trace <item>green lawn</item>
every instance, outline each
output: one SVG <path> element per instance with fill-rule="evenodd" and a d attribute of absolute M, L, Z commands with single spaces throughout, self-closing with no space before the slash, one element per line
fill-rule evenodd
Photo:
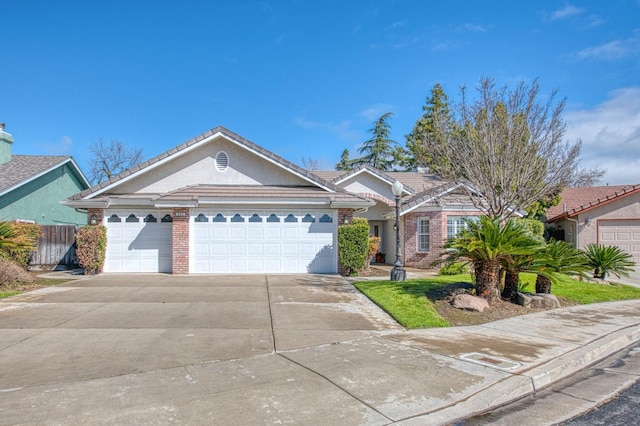
<path fill-rule="evenodd" d="M 379 281 L 372 281 L 354 282 L 356 288 L 396 319 L 399 323 L 408 328 L 445 327 L 449 325 L 445 320 L 438 315 L 432 302 L 427 298 L 426 293 L 437 289 L 447 284 L 457 282 L 471 282 L 471 276 L 467 274 L 410 280 L 403 282 Z M 640 299 L 640 288 L 621 285 L 605 285 L 587 282 L 583 282 L 569 278 L 565 278 L 558 283 L 552 286 L 551 292 L 559 297 L 568 299 L 583 304 L 632 299 Z M 526 283 L 525 291 L 535 292 L 535 274 L 521 274 L 521 281 Z"/>

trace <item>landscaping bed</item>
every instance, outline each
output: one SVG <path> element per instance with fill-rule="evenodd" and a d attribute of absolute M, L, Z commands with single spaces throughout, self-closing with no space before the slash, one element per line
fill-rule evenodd
<path fill-rule="evenodd" d="M 531 309 L 506 301 L 498 301 L 482 312 L 469 311 L 455 308 L 450 305 L 451 296 L 443 291 L 443 287 L 458 283 L 472 283 L 470 274 L 443 276 L 409 280 L 402 282 L 380 281 L 358 281 L 353 284 L 369 298 L 407 328 L 420 328 L 473 325 L 485 323 L 540 311 L 544 309 Z M 562 307 L 583 304 L 632 299 L 640 299 L 640 289 L 623 285 L 581 281 L 569 278 L 565 278 L 552 287 L 552 294 L 556 295 Z M 535 292 L 535 274 L 521 274 L 522 291 Z"/>

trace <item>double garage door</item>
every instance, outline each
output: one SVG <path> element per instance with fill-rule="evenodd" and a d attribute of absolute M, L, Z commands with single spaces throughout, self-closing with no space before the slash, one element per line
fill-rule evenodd
<path fill-rule="evenodd" d="M 302 211 L 266 210 L 257 211 L 235 210 L 198 210 L 191 213 L 189 228 L 190 273 L 337 273 L 337 223 L 335 210 L 306 210 Z M 104 272 L 172 272 L 172 220 L 170 212 L 154 211 L 106 211 L 105 218 L 108 242 Z"/>
<path fill-rule="evenodd" d="M 191 236 L 191 272 L 196 273 L 330 273 L 337 272 L 336 234 L 337 224 L 334 211 L 328 210 L 300 211 L 282 210 L 250 211 L 229 210 L 225 211 L 209 210 L 192 213 L 190 232 Z"/>
<path fill-rule="evenodd" d="M 610 246 L 617 246 L 633 256 L 633 260 L 636 264 L 635 273 L 630 274 L 635 278 L 640 278 L 640 220 L 634 219 L 621 219 L 617 220 L 598 220 L 598 240 L 599 244 Z"/>

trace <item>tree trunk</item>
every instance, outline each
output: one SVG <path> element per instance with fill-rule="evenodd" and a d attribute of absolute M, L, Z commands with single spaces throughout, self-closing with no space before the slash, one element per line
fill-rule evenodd
<path fill-rule="evenodd" d="M 502 298 L 514 302 L 517 300 L 517 294 L 519 282 L 519 271 L 506 271 L 505 276 L 504 287 L 503 291 L 501 295 Z"/>
<path fill-rule="evenodd" d="M 474 262 L 476 281 L 476 296 L 483 298 L 490 304 L 494 302 L 499 296 L 498 286 L 499 282 L 500 263 L 496 260 L 486 260 L 484 261 L 480 261 Z"/>
<path fill-rule="evenodd" d="M 536 293 L 547 293 L 547 294 L 551 293 L 551 281 L 549 278 L 539 275 L 538 275 L 536 279 Z"/>

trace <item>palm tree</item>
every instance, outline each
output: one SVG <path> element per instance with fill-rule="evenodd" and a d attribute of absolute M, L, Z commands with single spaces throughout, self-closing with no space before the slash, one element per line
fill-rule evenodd
<path fill-rule="evenodd" d="M 633 268 L 636 264 L 632 260 L 632 256 L 628 253 L 616 246 L 606 246 L 595 244 L 589 244 L 585 250 L 589 262 L 589 266 L 594 269 L 593 276 L 595 278 L 605 279 L 607 274 L 611 273 L 615 275 L 619 278 L 622 276 L 628 277 L 630 272 L 633 272 Z"/>
<path fill-rule="evenodd" d="M 477 221 L 467 221 L 467 228 L 447 246 L 453 251 L 448 254 L 449 260 L 461 257 L 469 259 L 474 264 L 476 294 L 491 303 L 499 297 L 498 291 L 501 265 L 508 262 L 512 257 L 518 255 L 530 255 L 540 248 L 541 242 L 532 236 L 516 220 L 509 218 L 502 224 L 499 218 L 482 217 Z"/>
<path fill-rule="evenodd" d="M 526 268 L 527 272 L 532 272 L 537 274 L 536 281 L 536 293 L 550 293 L 552 283 L 556 281 L 562 275 L 583 276 L 590 269 L 587 258 L 582 250 L 577 249 L 567 242 L 551 239 L 542 250 L 534 255 L 531 264 Z"/>

